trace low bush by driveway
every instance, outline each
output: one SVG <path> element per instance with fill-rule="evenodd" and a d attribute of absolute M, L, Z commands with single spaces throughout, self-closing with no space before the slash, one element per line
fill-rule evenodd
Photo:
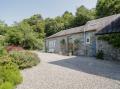
<path fill-rule="evenodd" d="M 31 67 L 37 65 L 40 61 L 37 54 L 32 52 L 26 51 L 12 51 L 11 50 L 10 55 L 13 59 L 12 58 L 12 62 L 16 63 L 19 67 L 21 69 L 23 69 Z"/>

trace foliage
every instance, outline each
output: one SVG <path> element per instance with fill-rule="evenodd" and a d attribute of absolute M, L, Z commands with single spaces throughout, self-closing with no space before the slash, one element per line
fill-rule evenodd
<path fill-rule="evenodd" d="M 55 26 L 56 28 L 56 21 L 52 20 L 54 19 L 48 18 L 45 20 L 45 32 L 47 37 L 57 32 Z"/>
<path fill-rule="evenodd" d="M 4 35 L 6 32 L 7 25 L 3 22 L 5 21 L 0 21 L 0 35 Z"/>
<path fill-rule="evenodd" d="M 13 89 L 16 85 L 21 83 L 22 79 L 21 74 L 20 76 L 20 72 L 17 65 L 11 62 L 12 58 L 8 56 L 4 56 L 0 57 L 0 89 Z"/>
<path fill-rule="evenodd" d="M 96 8 L 96 11 L 98 18 L 107 16 L 116 14 L 120 13 L 120 0 L 98 0 Z"/>
<path fill-rule="evenodd" d="M 73 27 L 74 19 L 74 17 L 72 13 L 67 11 L 62 15 L 62 18 L 64 22 L 64 28 L 67 29 Z"/>
<path fill-rule="evenodd" d="M 38 37 L 41 35 L 39 34 L 38 34 L 35 32 L 33 30 L 29 24 L 25 22 L 24 22 L 20 24 L 20 29 L 22 30 L 22 34 L 24 34 L 23 37 L 24 38 L 22 42 L 21 46 L 26 49 L 42 49 L 43 43 L 42 42 L 43 38 Z"/>
<path fill-rule="evenodd" d="M 14 86 L 9 82 L 5 82 L 0 85 L 0 89 L 14 89 Z"/>
<path fill-rule="evenodd" d="M 45 30 L 46 36 L 49 36 L 54 34 L 60 31 L 65 29 L 64 26 L 64 22 L 62 18 L 60 17 L 56 17 L 55 19 L 47 18 L 45 21 Z"/>
<path fill-rule="evenodd" d="M 45 30 L 46 36 L 49 36 L 54 34 L 62 30 L 63 30 L 73 27 L 73 24 L 72 26 L 74 19 L 74 18 L 73 14 L 67 11 L 61 16 L 58 16 L 54 18 L 55 19 L 49 18 L 45 19 Z"/>
<path fill-rule="evenodd" d="M 0 45 L 0 57 L 7 55 L 7 51 L 5 50 L 4 46 Z"/>
<path fill-rule="evenodd" d="M 66 50 L 66 43 L 65 39 L 63 39 L 60 41 L 60 45 L 62 50 L 60 51 L 65 52 Z"/>
<path fill-rule="evenodd" d="M 45 35 L 44 31 L 45 27 L 45 23 L 41 15 L 40 14 L 36 14 L 27 19 L 24 19 L 23 22 L 25 22 L 29 24 L 32 29 L 35 33 L 37 37 L 37 38 L 42 39 L 43 39 Z"/>
<path fill-rule="evenodd" d="M 102 50 L 98 50 L 97 55 L 96 53 L 96 58 L 99 59 L 104 59 L 104 52 Z"/>
<path fill-rule="evenodd" d="M 98 40 L 101 40 L 106 41 L 114 47 L 116 48 L 120 48 L 120 33 L 113 33 L 111 34 L 103 35 L 99 37 L 98 36 Z"/>
<path fill-rule="evenodd" d="M 12 51 L 11 53 L 10 51 L 10 56 L 13 57 L 12 62 L 16 63 L 19 67 L 21 69 L 28 68 L 36 65 L 40 62 L 37 54 L 30 52 L 22 51 L 16 52 L 18 51 Z"/>
<path fill-rule="evenodd" d="M 0 45 L 2 46 L 6 45 L 5 40 L 5 36 L 1 35 L 0 38 Z"/>
<path fill-rule="evenodd" d="M 75 39 L 74 42 L 75 47 L 74 50 L 78 50 L 80 46 L 80 40 L 79 39 Z"/>
<path fill-rule="evenodd" d="M 82 6 L 78 7 L 80 8 L 77 8 L 76 16 L 74 20 L 74 26 L 79 26 L 83 25 L 88 21 L 92 19 L 94 19 L 94 17 L 90 17 L 94 14 L 92 14 L 92 10 L 88 10 L 86 7 Z"/>
<path fill-rule="evenodd" d="M 75 39 L 74 42 L 76 44 L 80 44 L 80 40 L 79 39 Z"/>
<path fill-rule="evenodd" d="M 63 39 L 59 42 L 63 45 L 65 45 L 66 44 L 65 39 Z"/>
<path fill-rule="evenodd" d="M 21 31 L 21 30 L 18 29 L 18 27 L 11 27 L 7 30 L 6 37 L 6 41 L 9 45 L 14 44 L 14 45 L 18 45 L 22 44 L 23 39 L 23 35 Z"/>
<path fill-rule="evenodd" d="M 77 10 L 75 16 L 70 12 L 66 11 L 64 13 L 62 16 L 58 16 L 54 18 L 46 18 L 45 21 L 45 32 L 47 37 L 56 33 L 60 31 L 68 29 L 74 27 L 84 25 L 87 21 L 95 18 L 95 13 L 96 15 L 95 9 L 88 10 L 86 7 L 82 6 L 80 6 Z"/>
<path fill-rule="evenodd" d="M 42 49 L 43 43 L 43 38 L 40 38 L 38 34 L 34 32 L 30 25 L 26 22 L 21 22 L 23 23 L 20 23 L 13 27 L 9 28 L 9 30 L 7 32 L 6 37 L 6 41 L 9 45 L 13 45 L 20 46 L 26 49 Z"/>

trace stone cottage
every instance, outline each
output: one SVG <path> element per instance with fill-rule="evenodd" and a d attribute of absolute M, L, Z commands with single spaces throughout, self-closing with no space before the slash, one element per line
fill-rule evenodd
<path fill-rule="evenodd" d="M 97 46 L 96 44 L 97 51 L 102 50 L 104 54 L 104 59 L 113 60 L 119 60 L 120 62 L 120 48 L 114 47 L 112 47 L 114 46 L 108 43 L 108 42 L 103 40 L 99 40 L 100 37 L 112 37 L 110 36 L 116 37 L 117 41 L 118 42 L 120 42 L 120 40 L 117 39 L 118 37 L 116 36 L 120 36 L 120 17 L 119 17 L 113 21 L 109 24 L 107 25 L 99 31 L 96 33 L 96 36 L 98 40 L 96 40 Z"/>
<path fill-rule="evenodd" d="M 46 38 L 46 46 L 47 52 L 60 53 L 58 54 L 69 55 L 71 54 L 76 55 L 93 56 L 95 56 L 99 47 L 98 48 L 99 42 L 97 40 L 97 36 L 100 35 L 101 32 L 100 31 L 104 32 L 104 34 L 106 34 L 106 30 L 108 30 L 107 33 L 111 30 L 109 25 L 112 24 L 113 24 L 113 22 L 120 18 L 120 14 L 116 14 L 118 15 L 114 15 L 98 19 L 89 21 L 83 26 L 73 28 L 61 31 L 53 35 Z M 108 26 L 108 28 L 107 29 L 104 27 Z M 115 31 L 114 29 L 113 32 Z M 98 33 L 100 34 L 97 34 Z"/>

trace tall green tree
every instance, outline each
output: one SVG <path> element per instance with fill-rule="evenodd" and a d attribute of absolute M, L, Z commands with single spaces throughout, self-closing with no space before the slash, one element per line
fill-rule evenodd
<path fill-rule="evenodd" d="M 98 0 L 97 3 L 96 8 L 97 18 L 99 18 L 111 15 L 120 13 L 120 0 Z"/>
<path fill-rule="evenodd" d="M 7 41 L 8 45 L 13 45 L 20 46 L 26 49 L 42 49 L 43 45 L 43 41 L 42 37 L 41 40 L 38 36 L 38 35 L 27 22 L 22 22 L 20 23 L 19 23 L 12 27 L 9 27 L 9 30 L 7 30 L 6 39 L 6 43 Z"/>
<path fill-rule="evenodd" d="M 45 32 L 47 37 L 56 33 L 60 31 L 65 29 L 64 24 L 64 20 L 60 17 L 56 17 L 55 19 L 47 18 L 45 21 Z"/>
<path fill-rule="evenodd" d="M 84 6 L 79 6 L 81 7 L 77 8 L 76 16 L 74 22 L 74 26 L 79 26 L 83 25 L 88 21 L 91 19 L 89 15 L 91 15 L 88 13 L 90 13 L 88 9 Z"/>
<path fill-rule="evenodd" d="M 47 37 L 57 32 L 55 28 L 56 24 L 55 26 L 56 22 L 56 21 L 50 18 L 46 18 L 48 19 L 45 19 L 45 32 Z"/>
<path fill-rule="evenodd" d="M 18 26 L 11 26 L 13 27 L 9 27 L 6 34 L 6 41 L 8 44 L 9 45 L 17 45 L 17 46 L 21 44 L 22 44 L 23 38 L 24 33 L 23 35 L 22 32 L 22 31 L 18 29 Z"/>
<path fill-rule="evenodd" d="M 55 18 L 55 20 L 57 23 L 56 24 L 56 28 L 57 32 L 62 31 L 60 30 L 65 30 L 64 21 L 64 19 L 62 17 L 58 16 Z"/>
<path fill-rule="evenodd" d="M 39 14 L 35 14 L 37 15 L 34 15 L 27 19 L 23 20 L 23 22 L 27 22 L 32 28 L 35 33 L 36 31 L 36 35 L 38 35 L 38 38 L 42 39 L 43 37 L 44 39 L 45 33 L 44 34 L 45 27 L 45 23 L 41 15 Z"/>
<path fill-rule="evenodd" d="M 63 22 L 64 20 L 64 25 L 65 29 L 67 29 L 73 27 L 74 17 L 72 13 L 67 11 L 62 15 Z"/>

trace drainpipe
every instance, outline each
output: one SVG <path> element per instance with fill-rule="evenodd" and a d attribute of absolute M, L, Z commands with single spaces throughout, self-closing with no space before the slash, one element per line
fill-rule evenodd
<path fill-rule="evenodd" d="M 69 34 L 67 37 L 67 53 L 69 56 Z"/>
<path fill-rule="evenodd" d="M 85 24 L 84 31 L 84 54 L 86 57 L 86 40 L 85 29 L 86 25 Z"/>

